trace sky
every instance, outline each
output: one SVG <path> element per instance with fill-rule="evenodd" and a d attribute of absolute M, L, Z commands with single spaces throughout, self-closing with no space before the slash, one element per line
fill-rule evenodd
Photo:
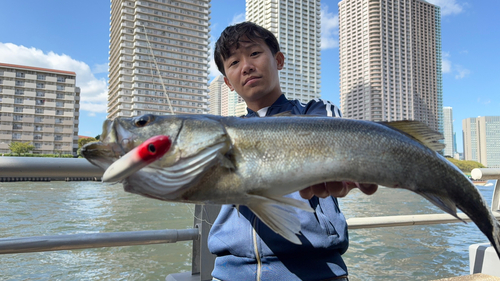
<path fill-rule="evenodd" d="M 33 0 L 11 1 L 1 0 L 0 21 L 0 62 L 71 71 L 77 72 L 76 85 L 81 88 L 81 100 L 79 134 L 94 137 L 101 133 L 102 124 L 106 117 L 109 37 L 110 2 L 105 0 L 87 0 L 83 1 L 49 0 L 45 1 Z M 462 120 L 471 117 L 500 115 L 500 1 L 496 0 L 470 1 L 456 0 L 428 0 L 441 8 L 442 60 L 443 82 L 443 105 L 453 107 L 454 130 L 457 135 L 457 147 L 459 152 L 463 152 L 462 133 Z M 329 1 L 321 0 L 322 41 L 321 62 L 321 97 L 340 106 L 339 85 L 338 10 L 338 1 Z M 211 0 L 211 49 L 224 28 L 229 25 L 244 21 L 245 17 L 245 0 Z M 219 74 L 211 57 L 210 81 Z"/>

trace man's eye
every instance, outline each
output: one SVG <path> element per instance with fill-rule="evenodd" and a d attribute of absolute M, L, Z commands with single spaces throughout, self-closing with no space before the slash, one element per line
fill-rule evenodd
<path fill-rule="evenodd" d="M 254 52 L 250 55 L 253 56 L 255 56 L 261 53 L 259 52 Z"/>
<path fill-rule="evenodd" d="M 234 61 L 232 62 L 231 62 L 229 66 L 232 66 L 237 64 L 238 62 L 239 61 Z"/>

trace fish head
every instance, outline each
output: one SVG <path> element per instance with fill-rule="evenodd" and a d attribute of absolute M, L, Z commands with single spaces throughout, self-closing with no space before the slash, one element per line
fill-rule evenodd
<path fill-rule="evenodd" d="M 161 135 L 166 135 L 171 139 L 175 139 L 181 130 L 182 124 L 182 119 L 175 116 L 160 116 L 148 114 L 142 116 L 126 118 L 120 117 L 112 120 L 108 119 L 104 122 L 100 141 L 90 143 L 82 147 L 81 153 L 89 162 L 106 170 L 111 164 L 148 139 L 154 136 Z M 178 152 L 176 149 L 170 149 L 170 151 L 164 155 L 160 161 L 165 166 L 176 161 Z"/>
<path fill-rule="evenodd" d="M 152 163 L 133 172 L 120 179 L 126 191 L 163 200 L 173 200 L 177 198 L 185 191 L 197 183 L 208 170 L 221 159 L 224 154 L 231 148 L 231 143 L 224 126 L 218 121 L 221 117 L 205 115 L 170 115 L 158 116 L 149 114 L 131 118 L 117 118 L 105 121 L 100 141 L 88 144 L 82 148 L 81 153 L 89 162 L 106 170 L 120 158 L 127 159 L 124 155 L 153 137 L 162 135 L 171 140 L 171 145 L 167 152 L 157 160 Z"/>

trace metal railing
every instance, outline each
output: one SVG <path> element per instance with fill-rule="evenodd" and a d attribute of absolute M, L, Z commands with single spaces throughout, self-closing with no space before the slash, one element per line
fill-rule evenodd
<path fill-rule="evenodd" d="M 6 238 L 0 239 L 0 254 L 5 254 L 50 251 L 77 249 L 170 243 L 193 240 L 192 267 L 191 272 L 178 273 L 167 276 L 166 281 L 211 280 L 211 274 L 215 258 L 209 251 L 207 245 L 208 233 L 220 210 L 220 206 L 212 205 L 195 205 L 194 227 L 190 229 L 172 230 L 139 231 L 127 232 L 100 233 L 13 238 Z M 84 159 L 60 158 L 0 157 L 0 178 L 12 176 L 23 178 L 29 178 L 35 176 L 41 177 L 45 176 L 58 179 L 62 179 L 70 177 L 84 177 L 101 178 L 103 171 L 89 163 Z M 347 220 L 348 228 L 353 229 L 419 225 L 461 222 L 458 219 L 448 214 L 426 214 L 424 215 L 409 215 L 351 218 Z M 496 218 L 500 220 L 500 188 L 499 184 L 500 174 L 500 169 L 491 169 L 484 168 L 473 170 L 471 174 L 474 179 L 497 179 L 494 189 L 494 193 L 491 208 Z M 471 221 L 465 214 L 457 214 L 460 218 L 466 221 Z"/>

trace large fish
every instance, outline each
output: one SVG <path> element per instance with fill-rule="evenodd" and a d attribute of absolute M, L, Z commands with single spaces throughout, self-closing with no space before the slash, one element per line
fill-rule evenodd
<path fill-rule="evenodd" d="M 82 154 L 92 163 L 104 169 L 149 138 L 159 135 L 167 135 L 172 142 L 170 149 L 157 161 L 123 179 L 125 191 L 163 200 L 207 204 L 225 204 L 246 205 L 265 223 L 273 230 L 294 243 L 301 243 L 296 235 L 300 230 L 300 222 L 292 215 L 294 207 L 312 211 L 307 204 L 282 196 L 321 182 L 336 181 L 346 181 L 377 184 L 382 186 L 408 189 L 421 195 L 448 213 L 455 216 L 457 207 L 467 215 L 489 239 L 498 253 L 500 248 L 500 226 L 476 188 L 462 172 L 435 151 L 445 147 L 439 141 L 443 136 L 416 121 L 402 121 L 386 123 L 323 117 L 286 116 L 259 118 L 244 118 L 203 115 L 180 115 L 164 116 L 145 115 L 134 118 L 120 118 L 105 121 L 100 142 L 87 144 L 82 150 Z"/>

